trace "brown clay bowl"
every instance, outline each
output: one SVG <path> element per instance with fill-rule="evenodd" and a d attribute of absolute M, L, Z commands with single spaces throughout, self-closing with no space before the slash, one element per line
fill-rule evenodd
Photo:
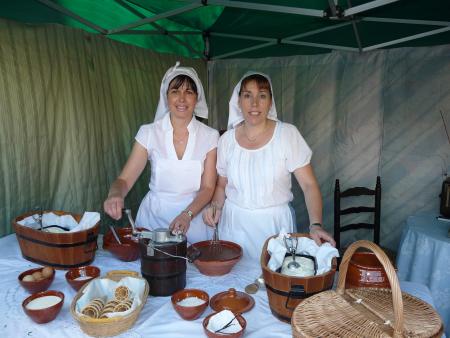
<path fill-rule="evenodd" d="M 65 275 L 67 282 L 71 285 L 74 290 L 78 291 L 82 286 L 90 281 L 95 278 L 99 277 L 100 273 L 100 268 L 93 266 L 86 266 L 82 267 L 71 268 L 67 271 Z"/>
<path fill-rule="evenodd" d="M 211 317 L 218 313 L 214 312 L 207 316 L 203 321 L 203 326 L 205 334 L 210 338 L 219 338 L 223 337 L 236 338 L 242 337 L 246 327 L 246 320 L 239 314 L 235 314 L 236 318 L 239 322 L 242 328 L 242 330 L 238 332 L 226 334 L 227 333 L 215 333 L 207 329 L 208 324 Z"/>
<path fill-rule="evenodd" d="M 209 276 L 217 276 L 224 275 L 230 272 L 233 267 L 242 257 L 242 248 L 237 243 L 221 240 L 217 243 L 221 246 L 214 248 L 211 244 L 211 240 L 194 243 L 189 249 L 189 253 L 196 249 L 200 252 L 200 256 L 194 260 L 194 264 L 202 274 Z"/>
<path fill-rule="evenodd" d="M 115 228 L 117 234 L 122 244 L 119 244 L 116 240 L 113 234 L 110 229 L 106 234 L 103 239 L 103 249 L 109 251 L 116 257 L 120 260 L 128 262 L 137 260 L 140 256 L 139 245 L 137 239 L 133 238 L 132 233 L 132 228 L 129 227 L 125 228 Z"/>
<path fill-rule="evenodd" d="M 35 268 L 22 272 L 18 277 L 18 278 L 20 285 L 26 289 L 29 293 L 35 293 L 47 290 L 52 283 L 54 279 L 55 273 L 55 271 L 52 267 L 53 272 L 49 277 L 41 279 L 42 280 L 36 281 L 24 281 L 23 278 L 28 275 L 31 275 L 36 272 L 42 272 L 43 268 Z"/>
<path fill-rule="evenodd" d="M 171 300 L 173 306 L 176 311 L 183 319 L 188 320 L 194 320 L 200 317 L 207 307 L 209 303 L 209 295 L 204 291 L 197 289 L 184 289 L 178 291 L 172 295 Z M 196 306 L 184 306 L 177 304 L 181 301 L 189 297 L 196 297 L 204 300 L 204 303 Z"/>
<path fill-rule="evenodd" d="M 51 321 L 56 318 L 61 309 L 64 302 L 64 295 L 62 292 L 51 290 L 33 294 L 24 300 L 22 304 L 23 309 L 26 314 L 35 322 L 39 324 L 47 323 Z M 37 299 L 46 296 L 55 296 L 61 298 L 61 301 L 51 306 L 43 308 L 37 309 L 31 309 L 28 307 L 30 302 Z"/>
<path fill-rule="evenodd" d="M 366 251 L 358 251 L 353 254 L 349 263 L 346 279 L 346 288 L 369 287 L 390 288 L 390 284 L 386 272 L 374 253 Z"/>

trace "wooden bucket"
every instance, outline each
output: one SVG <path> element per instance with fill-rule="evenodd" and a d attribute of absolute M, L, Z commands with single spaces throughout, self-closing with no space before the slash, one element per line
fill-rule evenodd
<path fill-rule="evenodd" d="M 157 296 L 168 296 L 185 287 L 186 283 L 186 260 L 179 257 L 186 257 L 187 247 L 187 243 L 186 239 L 178 243 L 172 242 L 164 243 L 160 245 L 157 244 L 151 255 L 149 255 L 148 248 L 149 239 L 140 239 L 139 243 L 141 258 L 141 274 L 146 279 L 150 286 L 150 295 Z"/>
<path fill-rule="evenodd" d="M 293 311 L 297 305 L 305 299 L 313 295 L 328 289 L 332 287 L 337 266 L 337 259 L 333 258 L 331 270 L 324 274 L 308 277 L 295 277 L 286 275 L 270 270 L 267 265 L 271 256 L 267 251 L 267 246 L 270 239 L 277 236 L 272 236 L 266 240 L 261 255 L 261 265 L 269 301 L 269 305 L 272 313 L 275 317 L 282 321 L 290 323 Z M 300 234 L 294 233 L 290 236 L 299 237 L 309 237 L 309 234 Z"/>
<path fill-rule="evenodd" d="M 18 224 L 18 222 L 34 214 L 35 210 L 21 215 L 14 219 L 13 224 L 18 242 L 23 256 L 26 259 L 41 265 L 51 266 L 57 269 L 66 269 L 88 265 L 94 260 L 97 247 L 97 239 L 100 226 L 99 222 L 93 227 L 84 231 L 61 233 L 52 233 L 34 229 L 30 227 Z M 71 213 L 62 211 L 44 211 L 44 213 L 51 212 L 59 216 L 69 214 L 73 216 L 78 223 L 81 219 L 81 215 Z"/>

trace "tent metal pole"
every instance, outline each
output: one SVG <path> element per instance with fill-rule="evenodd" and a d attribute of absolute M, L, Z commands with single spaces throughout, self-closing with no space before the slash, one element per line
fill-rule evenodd
<path fill-rule="evenodd" d="M 286 41 L 282 43 L 297 45 L 314 47 L 330 49 L 346 51 L 354 52 L 358 52 L 359 50 L 358 48 L 350 47 L 335 45 L 325 44 L 315 43 L 300 41 Z"/>
<path fill-rule="evenodd" d="M 107 34 L 114 34 L 126 30 L 134 28 L 160 20 L 166 18 L 184 13 L 195 9 L 203 6 L 202 1 L 197 0 L 187 5 L 180 8 L 156 15 L 151 17 L 145 18 L 129 24 L 119 27 L 114 29 L 108 30 Z"/>
<path fill-rule="evenodd" d="M 350 16 L 359 13 L 372 9 L 389 4 L 394 2 L 401 1 L 399 0 L 375 0 L 364 4 L 349 8 L 344 11 L 344 17 Z"/>
<path fill-rule="evenodd" d="M 410 36 L 394 40 L 379 44 L 370 46 L 363 48 L 364 52 L 373 50 L 392 45 L 421 38 L 424 37 L 433 35 L 448 31 L 450 31 L 450 26 L 442 28 L 441 28 L 422 33 L 417 34 Z"/>
<path fill-rule="evenodd" d="M 324 17 L 326 13 L 322 10 L 310 9 L 305 8 L 282 6 L 273 5 L 269 5 L 258 3 L 246 2 L 223 0 L 208 0 L 207 3 L 209 5 L 215 5 L 227 7 L 240 8 L 254 10 L 274 12 L 280 13 L 301 15 L 319 17 Z"/>
<path fill-rule="evenodd" d="M 157 30 L 153 31 L 149 30 L 126 30 L 118 33 L 110 34 L 111 35 L 166 35 L 170 36 L 177 35 L 201 35 L 204 33 L 200 31 L 163 31 Z"/>
<path fill-rule="evenodd" d="M 107 30 L 87 20 L 66 8 L 49 0 L 36 0 L 36 1 L 41 3 L 52 9 L 57 11 L 74 19 L 89 27 L 102 34 L 107 34 Z"/>
<path fill-rule="evenodd" d="M 360 21 L 375 22 L 389 23 L 408 24 L 425 25 L 434 26 L 432 25 L 439 26 L 450 26 L 450 21 L 436 21 L 426 20 L 404 19 L 389 18 L 373 17 L 362 17 Z"/>
<path fill-rule="evenodd" d="M 198 55 L 202 58 L 206 60 L 205 56 L 201 53 L 198 51 L 194 49 L 188 44 L 175 36 L 169 34 L 169 32 L 167 31 L 162 27 L 156 23 L 152 21 L 151 25 L 157 29 L 157 31 L 154 31 L 154 34 L 166 35 L 180 44 L 184 46 L 190 51 L 194 54 Z M 134 8 L 122 0 L 115 0 L 116 2 L 129 11 L 139 17 L 144 18 L 145 18 L 145 15 Z M 150 31 L 131 30 L 127 30 L 116 34 L 127 34 L 124 32 L 133 32 L 132 34 L 136 34 L 134 32 L 144 32 L 148 35 Z M 140 33 L 143 34 L 145 33 Z"/>
<path fill-rule="evenodd" d="M 210 58 L 213 60 L 221 59 L 226 57 L 238 54 L 241 54 L 246 52 L 263 48 L 277 44 L 276 40 L 275 42 L 269 42 L 262 44 L 246 48 L 223 54 Z"/>
<path fill-rule="evenodd" d="M 355 37 L 355 39 L 357 43 L 359 51 L 359 53 L 362 53 L 362 45 L 359 33 L 356 22 L 352 19 L 354 19 L 354 16 L 351 16 L 352 20 L 352 26 Z M 353 7 L 352 6 L 351 0 L 347 0 L 347 3 L 349 7 Z"/>
<path fill-rule="evenodd" d="M 218 33 L 210 32 L 209 35 L 212 36 L 230 38 L 241 39 L 258 41 L 275 42 L 277 42 L 277 39 L 271 38 L 267 38 L 254 36 L 242 35 L 232 34 L 222 33 Z"/>
<path fill-rule="evenodd" d="M 338 28 L 346 26 L 351 24 L 351 21 L 347 21 L 345 22 L 326 27 L 318 29 L 303 33 L 287 37 L 282 39 L 282 42 L 293 40 L 320 33 L 327 31 L 333 30 Z"/>

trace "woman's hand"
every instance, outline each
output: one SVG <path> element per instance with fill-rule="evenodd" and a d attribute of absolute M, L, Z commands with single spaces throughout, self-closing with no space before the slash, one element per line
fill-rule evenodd
<path fill-rule="evenodd" d="M 204 210 L 202 215 L 204 223 L 208 225 L 208 226 L 215 227 L 218 222 L 219 222 L 222 210 L 222 209 L 212 204 L 209 206 Z"/>
<path fill-rule="evenodd" d="M 186 234 L 190 226 L 191 219 L 189 215 L 184 211 L 178 215 L 172 222 L 169 227 L 170 231 L 173 233 L 181 233 Z"/>
<path fill-rule="evenodd" d="M 320 246 L 322 244 L 322 240 L 326 242 L 329 242 L 333 247 L 337 246 L 332 236 L 319 225 L 311 225 L 310 228 L 310 234 L 311 238 L 315 241 L 316 244 Z"/>
<path fill-rule="evenodd" d="M 122 210 L 124 207 L 124 198 L 123 198 L 119 196 L 110 196 L 105 200 L 104 205 L 104 211 L 112 218 L 116 220 L 119 220 L 122 216 Z"/>

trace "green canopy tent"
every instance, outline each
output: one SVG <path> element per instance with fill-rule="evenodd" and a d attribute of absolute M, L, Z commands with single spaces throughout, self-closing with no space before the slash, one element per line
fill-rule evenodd
<path fill-rule="evenodd" d="M 164 0 L 21 0 L 2 4 L 1 17 L 29 23 L 58 23 L 105 35 L 112 39 L 165 53 L 171 53 L 186 57 L 210 60 L 240 57 L 250 58 L 328 53 L 332 50 L 352 51 L 362 53 L 381 48 L 412 46 L 429 46 L 450 43 L 450 3 L 446 0 L 306 0 L 302 1 L 282 0 L 239 1 L 225 0 Z"/>

